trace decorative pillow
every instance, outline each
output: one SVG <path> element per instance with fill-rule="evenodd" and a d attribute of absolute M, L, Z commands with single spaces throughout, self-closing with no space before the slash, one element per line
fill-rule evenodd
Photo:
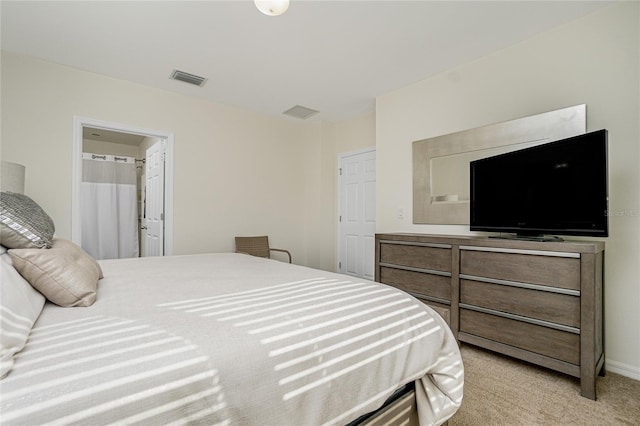
<path fill-rule="evenodd" d="M 5 247 L 10 248 L 51 248 L 53 236 L 55 229 L 54 222 L 38 204 L 26 195 L 9 192 L 0 192 L 0 240 Z"/>
<path fill-rule="evenodd" d="M 12 265 L 11 258 L 5 251 L 5 247 L 0 247 L 0 306 L 2 326 L 2 333 L 0 333 L 0 378 L 5 377 L 13 367 L 15 354 L 21 351 L 27 340 L 33 325 L 43 309 L 45 298 L 32 287 L 16 270 Z"/>
<path fill-rule="evenodd" d="M 36 249 L 10 249 L 9 253 L 16 269 L 33 287 L 39 291 L 50 301 L 60 306 L 68 307 L 75 306 L 90 306 L 96 301 L 97 282 L 102 276 L 102 271 L 97 261 L 76 244 L 65 239 L 55 238 L 51 249 L 46 250 Z"/>

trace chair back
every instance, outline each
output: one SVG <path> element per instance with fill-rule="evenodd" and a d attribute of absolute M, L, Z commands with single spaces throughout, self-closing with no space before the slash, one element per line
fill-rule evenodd
<path fill-rule="evenodd" d="M 250 255 L 267 258 L 270 258 L 270 254 L 268 238 L 267 236 L 252 236 L 248 237 L 235 237 L 236 252 L 249 254 Z"/>

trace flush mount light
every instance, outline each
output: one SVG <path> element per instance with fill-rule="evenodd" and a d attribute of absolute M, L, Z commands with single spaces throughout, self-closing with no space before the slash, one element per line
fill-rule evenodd
<path fill-rule="evenodd" d="M 254 0 L 254 2 L 259 11 L 269 16 L 277 16 L 282 14 L 288 9 L 289 5 L 289 0 Z"/>

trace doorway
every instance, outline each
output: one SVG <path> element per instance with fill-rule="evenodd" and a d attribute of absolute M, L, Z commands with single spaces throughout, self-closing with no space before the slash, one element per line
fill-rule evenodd
<path fill-rule="evenodd" d="M 155 141 L 162 141 L 163 149 L 162 159 L 164 163 L 161 190 L 160 196 L 163 198 L 162 231 L 161 247 L 155 247 L 155 251 L 143 255 L 173 255 L 173 177 L 174 173 L 173 154 L 173 133 L 142 128 L 83 117 L 75 116 L 74 121 L 73 142 L 72 187 L 72 239 L 77 245 L 82 245 L 82 196 L 83 162 L 83 148 L 85 136 L 89 133 L 117 135 L 128 140 L 130 145 L 140 144 L 134 149 L 138 150 L 146 148 L 145 143 L 150 146 Z M 145 196 L 141 193 L 139 211 L 144 211 Z M 92 145 L 93 150 L 101 148 L 99 140 Z M 141 164 L 146 159 L 135 156 Z M 139 235 L 139 240 L 144 241 L 145 235 Z M 144 227 L 142 222 L 138 229 Z"/>
<path fill-rule="evenodd" d="M 374 279 L 375 237 L 376 213 L 376 152 L 374 148 L 339 155 L 339 190 L 338 251 L 338 272 L 370 280 Z"/>

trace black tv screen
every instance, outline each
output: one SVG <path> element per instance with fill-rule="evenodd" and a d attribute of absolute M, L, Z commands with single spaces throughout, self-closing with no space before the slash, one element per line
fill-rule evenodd
<path fill-rule="evenodd" d="M 472 161 L 470 165 L 470 230 L 480 231 L 514 233 L 521 237 L 537 237 L 545 235 L 570 235 L 608 237 L 607 144 L 607 130 L 601 130 L 520 150 Z"/>

